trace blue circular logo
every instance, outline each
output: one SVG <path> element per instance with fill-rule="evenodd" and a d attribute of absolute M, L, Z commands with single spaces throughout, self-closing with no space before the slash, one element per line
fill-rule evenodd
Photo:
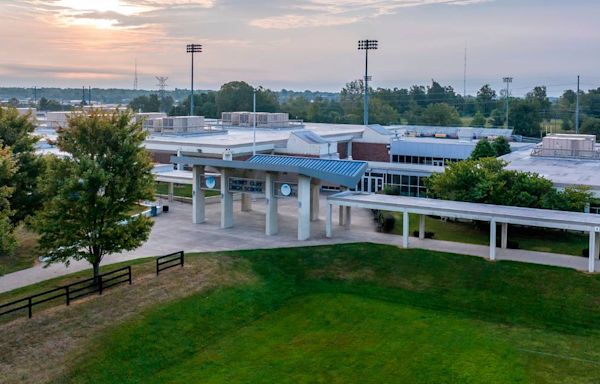
<path fill-rule="evenodd" d="M 216 185 L 216 180 L 214 176 L 207 176 L 205 180 L 205 186 L 210 189 L 214 189 Z"/>
<path fill-rule="evenodd" d="M 288 184 L 282 184 L 280 188 L 280 191 L 283 196 L 290 196 L 292 192 L 292 189 L 290 185 Z"/>

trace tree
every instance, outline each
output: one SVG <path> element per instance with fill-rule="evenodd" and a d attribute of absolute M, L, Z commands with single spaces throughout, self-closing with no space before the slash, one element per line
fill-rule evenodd
<path fill-rule="evenodd" d="M 161 102 L 156 94 L 152 94 L 148 96 L 139 96 L 135 98 L 129 103 L 129 107 L 132 111 L 137 112 L 159 112 L 161 108 Z"/>
<path fill-rule="evenodd" d="M 461 126 L 461 120 L 459 115 L 455 108 L 445 103 L 437 103 L 435 104 L 429 104 L 423 111 L 420 121 L 422 124 L 440 126 Z"/>
<path fill-rule="evenodd" d="M 0 148 L 0 256 L 3 255 L 10 254 L 14 248 L 15 244 L 15 239 L 13 235 L 12 227 L 10 219 L 13 213 L 10 206 L 10 195 L 14 192 L 14 188 L 10 187 L 9 185 L 15 172 L 15 163 L 11 151 L 6 147 L 4 148 Z"/>
<path fill-rule="evenodd" d="M 496 98 L 496 92 L 491 88 L 489 84 L 485 84 L 477 93 L 477 99 L 476 97 L 478 107 L 478 111 L 482 113 L 485 117 L 489 117 L 491 112 L 494 108 L 494 102 Z"/>
<path fill-rule="evenodd" d="M 477 160 L 483 158 L 496 157 L 497 155 L 495 150 L 491 143 L 487 139 L 483 139 L 479 140 L 477 144 L 471 154 L 470 159 Z"/>
<path fill-rule="evenodd" d="M 585 118 L 582 124 L 580 129 L 581 133 L 588 134 L 592 134 L 597 136 L 597 139 L 600 139 L 600 118 L 588 117 L 589 118 Z"/>
<path fill-rule="evenodd" d="M 493 141 L 492 146 L 495 152 L 496 156 L 497 157 L 498 157 L 511 153 L 512 150 L 508 141 L 504 136 L 499 136 Z"/>
<path fill-rule="evenodd" d="M 38 188 L 39 176 L 43 173 L 44 162 L 35 152 L 35 145 L 39 138 L 33 134 L 35 127 L 29 114 L 20 116 L 17 110 L 11 107 L 7 108 L 0 107 L 0 148 L 10 147 L 16 162 L 16 171 L 7 184 L 13 188 L 14 192 L 10 198 L 10 205 L 15 214 L 11 217 L 13 224 L 19 223 L 39 209 L 43 200 Z"/>
<path fill-rule="evenodd" d="M 44 97 L 42 97 L 39 101 L 38 105 L 38 109 L 42 111 L 59 111 L 64 110 L 62 106 L 58 101 L 54 100 L 53 99 L 49 100 Z"/>
<path fill-rule="evenodd" d="M 518 100 L 514 99 L 511 103 L 509 118 L 509 126 L 514 127 L 514 133 L 529 137 L 539 137 L 541 132 L 541 126 L 542 120 L 539 109 L 536 107 L 536 103 L 529 100 Z"/>
<path fill-rule="evenodd" d="M 234 81 L 222 85 L 216 96 L 216 102 L 218 115 L 223 112 L 246 111 L 253 111 L 253 87 L 243 81 Z"/>
<path fill-rule="evenodd" d="M 575 211 L 582 212 L 587 204 L 591 203 L 592 195 L 588 190 L 580 188 L 568 188 L 563 191 L 556 190 L 551 181 L 537 174 L 533 173 L 506 170 L 504 161 L 493 158 L 484 158 L 477 160 L 467 160 L 449 164 L 444 173 L 434 174 L 425 180 L 430 197 L 450 200 L 525 207 Z"/>
<path fill-rule="evenodd" d="M 505 112 L 500 110 L 496 108 L 491 111 L 490 117 L 490 121 L 491 125 L 495 127 L 499 127 L 503 126 L 505 122 L 506 116 Z"/>
<path fill-rule="evenodd" d="M 142 146 L 146 135 L 140 122 L 133 123 L 131 112 L 115 112 L 107 114 L 101 111 L 93 111 L 88 114 L 79 114 L 69 119 L 68 127 L 58 131 L 58 147 L 70 156 L 63 158 L 53 158 L 44 177 L 44 187 L 47 195 L 52 196 L 36 216 L 33 226 L 40 235 L 39 244 L 41 250 L 45 251 L 50 263 L 61 262 L 68 264 L 70 259 L 85 260 L 93 265 L 94 278 L 98 277 L 100 263 L 105 255 L 134 249 L 147 239 L 153 222 L 142 215 L 132 219 L 129 214 L 133 205 L 142 200 L 153 198 L 152 160 Z"/>
<path fill-rule="evenodd" d="M 481 112 L 478 111 L 474 116 L 470 124 L 471 127 L 484 127 L 486 123 L 486 119 Z"/>

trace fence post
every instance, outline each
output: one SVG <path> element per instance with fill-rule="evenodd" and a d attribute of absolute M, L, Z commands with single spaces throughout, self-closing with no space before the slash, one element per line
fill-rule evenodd
<path fill-rule="evenodd" d="M 28 317 L 31 318 L 32 318 L 32 299 L 30 296 L 28 299 Z"/>
<path fill-rule="evenodd" d="M 184 251 L 181 251 L 181 267 L 185 266 L 184 265 Z"/>
<path fill-rule="evenodd" d="M 158 277 L 159 273 L 159 258 L 157 258 L 156 261 L 156 274 Z"/>
<path fill-rule="evenodd" d="M 70 304 L 70 290 L 68 284 L 66 287 L 65 285 L 66 295 L 66 305 L 69 306 Z"/>
<path fill-rule="evenodd" d="M 129 277 L 128 275 L 129 285 L 133 284 L 132 283 L 132 277 L 131 266 L 128 266 L 128 271 Z"/>
<path fill-rule="evenodd" d="M 99 294 L 100 295 L 102 295 L 103 291 L 103 289 L 102 276 L 100 276 L 102 275 L 98 276 Z"/>

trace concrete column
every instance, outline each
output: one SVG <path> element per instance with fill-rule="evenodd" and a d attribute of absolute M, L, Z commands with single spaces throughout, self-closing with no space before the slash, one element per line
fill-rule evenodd
<path fill-rule="evenodd" d="M 597 256 L 597 248 L 599 244 L 597 244 L 598 237 L 594 230 L 590 230 L 589 235 L 589 251 L 588 268 L 588 272 L 592 273 L 595 272 L 595 268 Z"/>
<path fill-rule="evenodd" d="M 419 215 L 419 239 L 425 239 L 425 215 L 421 215 L 423 214 Z"/>
<path fill-rule="evenodd" d="M 495 260 L 496 258 L 496 222 L 494 218 L 490 223 L 490 245 L 489 256 L 490 260 Z"/>
<path fill-rule="evenodd" d="M 501 248 L 503 249 L 507 249 L 508 235 L 508 223 L 502 223 L 501 226 Z"/>
<path fill-rule="evenodd" d="M 332 218 L 333 205 L 328 203 L 326 205 L 326 227 L 325 225 L 326 231 L 326 237 L 328 238 L 332 238 L 333 232 L 332 234 L 333 228 L 333 216 Z"/>
<path fill-rule="evenodd" d="M 241 211 L 244 212 L 248 212 L 252 211 L 252 203 L 251 194 L 249 193 L 242 193 L 241 202 Z"/>
<path fill-rule="evenodd" d="M 266 222 L 265 231 L 266 235 L 270 236 L 278 234 L 278 203 L 277 199 L 275 195 L 274 184 L 274 175 L 271 173 L 267 173 L 265 183 L 266 205 Z"/>
<path fill-rule="evenodd" d="M 298 240 L 302 241 L 310 239 L 310 230 L 311 226 L 310 217 L 310 177 L 299 175 L 298 184 Z"/>
<path fill-rule="evenodd" d="M 319 202 L 320 196 L 320 184 L 311 184 L 310 191 L 311 194 L 310 199 L 311 209 L 310 213 L 310 217 L 311 221 L 318 221 L 319 219 L 320 209 L 319 205 L 320 201 Z"/>
<path fill-rule="evenodd" d="M 339 222 L 338 224 L 341 226 L 343 226 L 345 223 L 345 219 L 344 221 L 345 215 L 345 207 L 341 206 L 338 206 Z"/>
<path fill-rule="evenodd" d="M 192 218 L 193 224 L 199 224 L 205 222 L 205 192 L 201 188 L 201 180 L 204 173 L 204 166 L 194 166 L 193 169 L 192 199 L 192 204 L 193 208 L 192 212 L 193 216 Z M 173 183 L 169 183 L 169 195 L 170 199 L 172 198 L 173 188 Z"/>
<path fill-rule="evenodd" d="M 221 229 L 229 228 L 233 226 L 233 193 L 228 191 L 228 178 L 232 171 L 227 169 L 222 169 L 221 174 Z"/>
<path fill-rule="evenodd" d="M 178 164 L 176 166 L 177 170 L 182 170 L 184 169 L 184 165 L 180 163 L 176 163 Z M 182 156 L 182 154 L 181 150 L 178 150 L 177 152 L 177 156 L 180 157 Z"/>
<path fill-rule="evenodd" d="M 173 201 L 174 191 L 174 183 L 170 182 L 168 184 L 168 201 L 171 202 Z"/>
<path fill-rule="evenodd" d="M 406 209 L 403 213 L 403 248 L 408 248 L 409 244 L 409 215 L 407 210 Z"/>
<path fill-rule="evenodd" d="M 347 158 L 348 160 L 352 160 L 352 141 L 348 141 L 347 146 Z"/>
<path fill-rule="evenodd" d="M 344 210 L 345 211 L 344 216 L 344 225 L 346 229 L 350 229 L 351 223 L 351 208 L 350 206 L 346 206 Z"/>

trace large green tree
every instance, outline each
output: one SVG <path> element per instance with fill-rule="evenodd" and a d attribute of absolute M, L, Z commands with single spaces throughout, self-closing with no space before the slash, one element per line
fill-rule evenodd
<path fill-rule="evenodd" d="M 470 156 L 471 159 L 476 160 L 483 158 L 493 157 L 497 157 L 496 151 L 492 145 L 487 139 L 483 138 L 483 139 L 479 140 Z"/>
<path fill-rule="evenodd" d="M 100 263 L 105 255 L 135 249 L 148 238 L 153 221 L 141 215 L 135 218 L 130 217 L 130 210 L 135 203 L 153 197 L 153 186 L 152 165 L 149 155 L 141 146 L 147 134 L 142 130 L 141 123 L 133 123 L 130 112 L 116 112 L 107 114 L 97 110 L 87 114 L 76 115 L 69 120 L 68 127 L 60 130 L 58 134 L 58 148 L 67 153 L 68 157 L 51 159 L 44 180 L 44 190 L 50 198 L 36 216 L 35 228 L 40 235 L 39 245 L 48 257 L 50 263 L 84 259 L 93 265 L 94 277 L 98 276 Z"/>
<path fill-rule="evenodd" d="M 442 199 L 491 204 L 575 211 L 583 211 L 585 207 L 592 199 L 592 195 L 588 190 L 580 188 L 566 188 L 563 192 L 555 189 L 551 181 L 537 174 L 508 170 L 504 169 L 506 162 L 493 158 L 484 158 L 477 160 L 467 160 L 454 163 L 448 166 L 444 173 L 434 174 L 426 180 L 429 196 Z"/>
<path fill-rule="evenodd" d="M 517 134 L 529 137 L 539 137 L 541 132 L 542 117 L 537 103 L 530 100 L 522 100 L 512 99 L 509 114 L 509 126 L 514 127 L 514 133 Z"/>
<path fill-rule="evenodd" d="M 10 219 L 13 214 L 11 209 L 9 200 L 14 190 L 10 185 L 13 176 L 15 172 L 15 162 L 13 158 L 12 153 L 8 148 L 0 148 L 0 256 L 3 255 L 10 254 L 14 248 L 15 243 L 15 239 L 13 235 L 13 228 Z"/>
<path fill-rule="evenodd" d="M 461 126 L 461 120 L 456 108 L 453 107 L 445 103 L 436 103 L 434 104 L 429 104 L 423 111 L 419 123 L 421 124 L 439 126 Z"/>
<path fill-rule="evenodd" d="M 35 145 L 39 138 L 33 134 L 35 128 L 30 114 L 20 115 L 17 110 L 11 107 L 7 108 L 0 107 L 0 148 L 10 147 L 14 157 L 17 170 L 7 182 L 15 191 L 10 198 L 10 206 L 15 211 L 11 219 L 14 224 L 19 223 L 39 209 L 43 200 L 38 187 L 39 177 L 43 171 L 45 162 L 35 153 Z"/>

